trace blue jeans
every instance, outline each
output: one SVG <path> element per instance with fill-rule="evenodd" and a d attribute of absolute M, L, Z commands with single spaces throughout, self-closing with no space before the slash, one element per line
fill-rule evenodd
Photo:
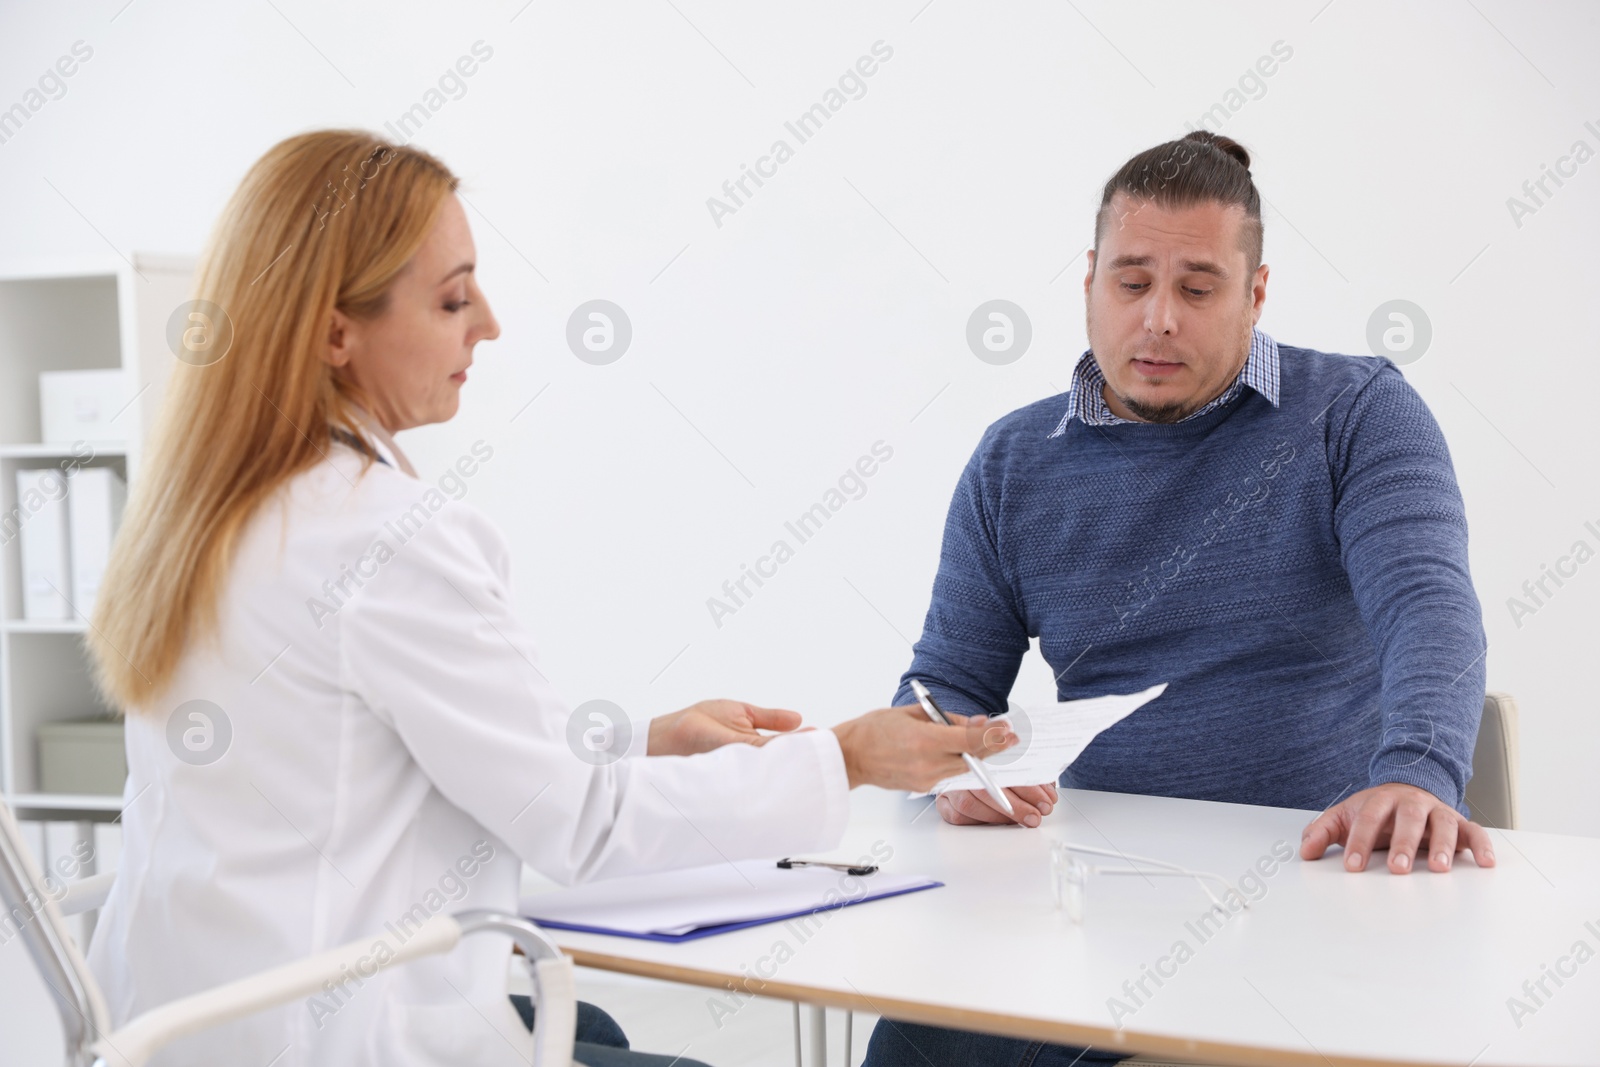
<path fill-rule="evenodd" d="M 577 1018 L 573 1059 L 587 1067 L 707 1067 L 698 1061 L 630 1051 L 627 1037 L 614 1019 L 601 1009 L 581 1000 L 577 1005 Z M 532 1030 L 536 1013 L 529 997 L 513 995 L 510 999 L 526 1025 Z"/>
<path fill-rule="evenodd" d="M 1001 1037 L 924 1025 L 880 1019 L 872 1034 L 863 1067 L 1075 1067 L 1118 1063 L 1129 1055 L 1102 1050 L 1075 1048 L 1016 1038 Z"/>

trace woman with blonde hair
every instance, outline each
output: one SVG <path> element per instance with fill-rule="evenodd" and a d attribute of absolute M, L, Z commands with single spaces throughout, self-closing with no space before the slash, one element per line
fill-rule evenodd
<path fill-rule="evenodd" d="M 450 491 L 493 452 L 480 442 L 432 485 L 419 478 L 392 435 L 454 416 L 476 345 L 500 332 L 475 276 L 473 242 L 451 172 L 433 156 L 359 130 L 295 135 L 272 148 L 249 171 L 215 229 L 196 282 L 215 328 L 231 325 L 231 338 L 198 335 L 198 356 L 175 365 L 161 421 L 129 503 L 89 633 L 99 684 L 109 703 L 127 714 L 128 768 L 121 867 L 89 953 L 116 1022 L 179 997 L 359 938 L 399 930 L 443 909 L 516 910 L 522 863 L 564 882 L 829 848 L 840 842 L 854 785 L 922 789 L 963 769 L 961 753 L 990 754 L 1016 741 L 1005 727 L 933 725 L 914 708 L 880 709 L 827 730 L 797 731 L 798 714 L 719 699 L 659 717 L 633 735 L 619 722 L 610 752 L 598 757 L 548 680 L 509 600 L 508 547 L 494 525 Z M 510 940 L 495 936 L 465 941 L 449 954 L 327 985 L 322 995 L 175 1042 L 159 1063 L 307 1066 L 528 1062 L 530 1035 L 505 992 Z M 592 1067 L 661 1061 L 632 1052 L 603 1013 L 588 1012 L 576 1057 Z"/>

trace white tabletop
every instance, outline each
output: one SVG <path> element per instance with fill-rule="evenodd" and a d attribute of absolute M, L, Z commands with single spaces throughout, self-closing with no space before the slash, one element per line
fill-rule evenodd
<path fill-rule="evenodd" d="M 809 931 L 792 923 L 767 925 L 679 944 L 556 931 L 557 940 L 584 965 L 710 986 L 733 1006 L 730 983 L 764 995 L 873 1012 L 884 1016 L 1075 1044 L 1245 1064 L 1600 1065 L 1600 839 L 1493 830 L 1498 866 L 1481 871 L 1463 853 L 1450 874 L 1389 875 L 1382 852 L 1361 875 L 1344 872 L 1339 852 L 1309 864 L 1297 858 L 1301 830 L 1314 812 L 1066 790 L 1040 829 L 946 826 L 927 803 L 863 788 L 852 795 L 852 821 L 839 860 L 893 849 L 885 869 L 936 876 L 945 887 L 834 911 Z M 1190 879 L 1093 875 L 1082 926 L 1056 909 L 1050 878 L 1051 837 L 1177 863 L 1237 881 L 1281 840 L 1297 854 L 1274 870 L 1251 909 L 1201 928 L 1210 903 Z"/>

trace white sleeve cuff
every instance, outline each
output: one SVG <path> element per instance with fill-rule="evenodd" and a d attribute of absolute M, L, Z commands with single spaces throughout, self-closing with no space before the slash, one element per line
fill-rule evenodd
<path fill-rule="evenodd" d="M 775 738 L 764 747 L 784 746 L 789 758 L 797 758 L 802 744 L 810 749 L 809 755 L 817 769 L 819 786 L 814 797 L 809 799 L 817 806 L 821 816 L 816 827 L 817 841 L 810 847 L 819 850 L 830 850 L 838 846 L 844 835 L 850 813 L 848 776 L 837 735 L 829 727 Z"/>
<path fill-rule="evenodd" d="M 630 736 L 628 748 L 623 755 L 624 760 L 647 755 L 649 731 L 652 720 L 647 719 L 642 721 L 630 720 Z"/>

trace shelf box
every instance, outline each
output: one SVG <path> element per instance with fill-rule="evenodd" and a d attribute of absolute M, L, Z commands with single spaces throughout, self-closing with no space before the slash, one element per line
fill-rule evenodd
<path fill-rule="evenodd" d="M 40 792 L 49 794 L 117 796 L 122 793 L 128 772 L 124 742 L 123 722 L 117 718 L 100 717 L 90 719 L 42 723 L 36 729 L 38 747 Z"/>
<path fill-rule="evenodd" d="M 41 440 L 45 445 L 70 446 L 76 441 L 103 440 L 122 443 L 126 440 L 117 422 L 134 399 L 129 377 L 122 368 L 39 372 Z"/>
<path fill-rule="evenodd" d="M 70 370 L 113 370 L 124 366 L 116 274 L 94 276 L 0 280 L 0 442 L 11 443 L 42 441 L 39 374 L 43 372 Z"/>

